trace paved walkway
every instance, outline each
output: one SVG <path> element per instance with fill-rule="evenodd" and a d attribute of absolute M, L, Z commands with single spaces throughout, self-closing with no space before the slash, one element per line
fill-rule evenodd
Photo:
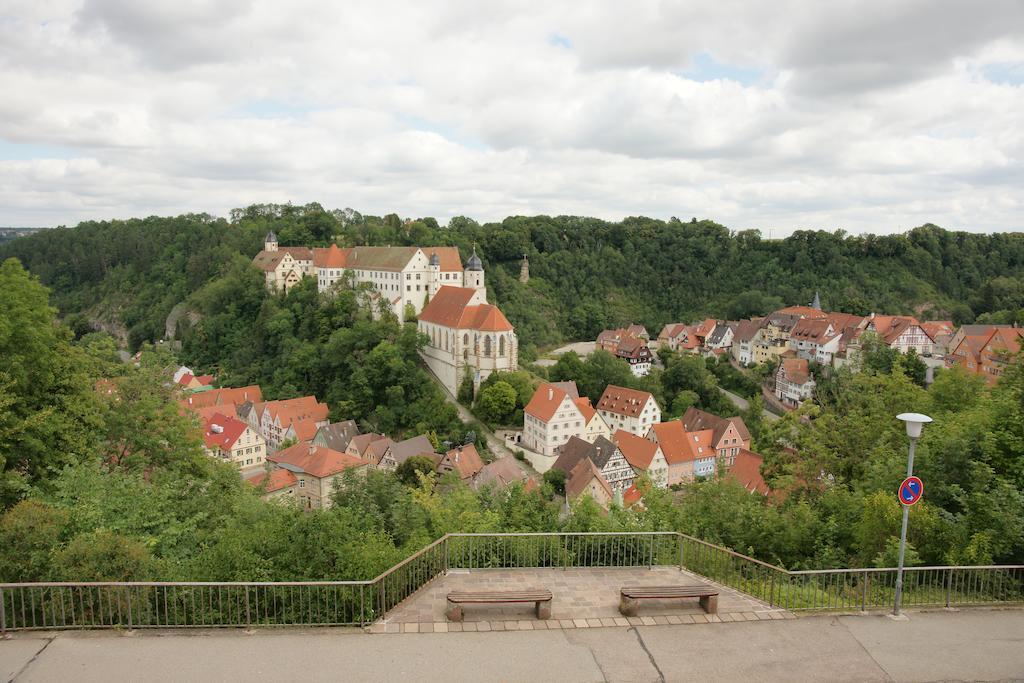
<path fill-rule="evenodd" d="M 772 609 L 766 604 L 748 595 L 672 567 L 637 568 L 505 569 L 453 570 L 421 590 L 387 615 L 386 623 L 375 624 L 370 630 L 377 632 L 443 632 L 470 630 L 540 630 L 554 628 L 586 628 L 637 625 L 698 624 L 792 617 L 781 609 Z M 450 624 L 445 617 L 447 592 L 454 590 L 527 590 L 534 588 L 546 588 L 553 593 L 551 620 L 538 620 L 534 614 L 534 603 L 503 606 L 469 605 L 464 608 L 465 619 L 462 624 Z M 645 600 L 640 603 L 638 616 L 627 620 L 619 612 L 619 589 L 626 585 L 654 586 L 710 584 L 719 588 L 718 615 L 706 615 L 696 599 L 661 601 Z"/>
<path fill-rule="evenodd" d="M 420 634 L 376 636 L 349 629 L 268 630 L 247 634 L 241 631 L 137 632 L 127 637 L 113 632 L 77 633 L 25 633 L 0 643 L 0 681 L 74 681 L 78 683 L 121 681 L 524 681 L 528 682 L 673 681 L 899 681 L 1024 679 L 1024 610 L 975 610 L 958 612 L 912 612 L 908 621 L 896 622 L 884 616 L 819 616 L 788 620 L 690 626 L 652 626 L 499 633 Z"/>

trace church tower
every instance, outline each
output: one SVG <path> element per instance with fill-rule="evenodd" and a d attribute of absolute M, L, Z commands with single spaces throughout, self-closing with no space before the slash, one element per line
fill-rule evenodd
<path fill-rule="evenodd" d="M 275 233 L 271 230 L 272 231 L 268 232 L 265 238 L 265 243 L 264 250 L 270 252 L 278 252 L 278 239 Z"/>
<path fill-rule="evenodd" d="M 524 253 L 521 265 L 521 268 L 519 277 L 519 281 L 524 284 L 528 282 L 530 277 L 529 270 L 528 256 Z"/>
<path fill-rule="evenodd" d="M 484 274 L 481 259 L 476 255 L 475 246 L 473 252 L 466 264 L 464 274 L 464 287 L 475 289 L 480 292 L 483 299 L 486 303 L 486 291 L 484 279 Z"/>
<path fill-rule="evenodd" d="M 429 258 L 428 294 L 432 299 L 441 286 L 441 267 L 439 255 L 434 251 Z"/>
<path fill-rule="evenodd" d="M 821 311 L 822 309 L 819 293 L 816 291 L 814 298 L 811 304 L 811 308 Z"/>

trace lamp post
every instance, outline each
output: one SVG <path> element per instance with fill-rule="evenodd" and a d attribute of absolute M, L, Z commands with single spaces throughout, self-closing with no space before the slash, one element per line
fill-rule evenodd
<path fill-rule="evenodd" d="M 911 477 L 913 473 L 913 465 L 916 443 L 921 434 L 923 425 L 934 421 L 930 417 L 917 413 L 901 413 L 896 418 L 905 422 L 907 436 L 910 440 L 907 467 L 907 478 Z M 902 523 L 898 558 L 898 569 L 895 589 L 894 616 L 899 616 L 901 610 L 905 551 L 909 510 L 910 506 L 900 501 L 903 508 Z"/>

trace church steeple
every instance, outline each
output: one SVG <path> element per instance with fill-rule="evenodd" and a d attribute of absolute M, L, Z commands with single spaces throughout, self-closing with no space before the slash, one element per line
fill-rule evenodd
<path fill-rule="evenodd" d="M 524 252 L 523 258 L 521 264 L 521 268 L 519 278 L 519 282 L 526 284 L 529 280 L 529 264 L 527 255 Z"/>
<path fill-rule="evenodd" d="M 818 310 L 822 310 L 820 298 L 819 293 L 816 291 L 814 298 L 811 304 L 811 308 Z"/>
<path fill-rule="evenodd" d="M 272 252 L 278 251 L 278 239 L 275 233 L 271 229 L 267 234 L 265 238 L 265 251 Z"/>

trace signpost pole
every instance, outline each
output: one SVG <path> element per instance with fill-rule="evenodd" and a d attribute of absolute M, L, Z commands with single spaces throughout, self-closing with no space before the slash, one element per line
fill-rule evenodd
<path fill-rule="evenodd" d="M 895 587 L 894 616 L 899 616 L 901 611 L 903 582 L 905 549 L 909 514 L 909 506 L 901 501 L 903 509 L 902 523 L 898 559 L 898 566 L 897 577 Z M 911 438 L 910 442 L 908 458 L 907 475 L 908 478 L 913 475 L 913 463 L 917 438 Z"/>

